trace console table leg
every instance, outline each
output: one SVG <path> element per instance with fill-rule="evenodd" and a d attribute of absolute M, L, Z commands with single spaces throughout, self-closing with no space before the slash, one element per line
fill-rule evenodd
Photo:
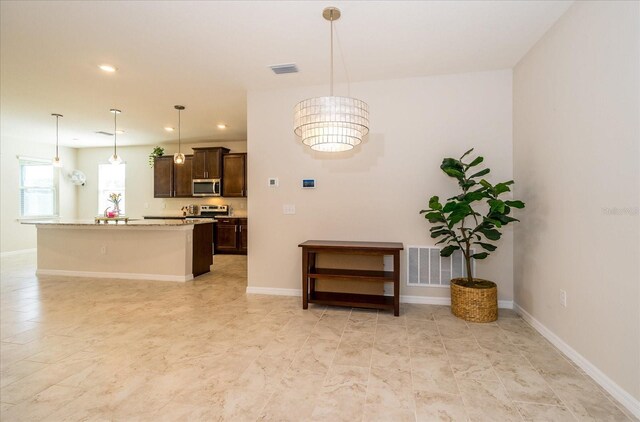
<path fill-rule="evenodd" d="M 309 261 L 308 252 L 303 249 L 302 260 L 303 258 L 302 273 L 302 301 L 303 309 L 308 309 L 308 265 Z"/>
<path fill-rule="evenodd" d="M 399 255 L 401 254 L 397 250 L 394 254 L 393 264 L 394 270 L 394 316 L 399 316 L 399 293 L 400 287 L 399 283 L 400 277 L 400 259 Z"/>

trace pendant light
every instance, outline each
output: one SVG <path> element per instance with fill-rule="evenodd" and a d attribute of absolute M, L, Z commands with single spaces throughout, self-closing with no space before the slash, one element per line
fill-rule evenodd
<path fill-rule="evenodd" d="M 329 152 L 338 152 L 350 150 L 356 145 L 360 144 L 363 138 L 369 131 L 369 116 L 368 105 L 363 101 L 349 97 L 333 96 L 333 22 L 341 17 L 340 10 L 334 7 L 328 7 L 323 10 L 323 17 L 331 23 L 330 64 L 330 96 L 317 97 L 304 100 L 296 105 L 294 111 L 294 133 L 301 138 L 302 142 L 316 151 Z"/>
<path fill-rule="evenodd" d="M 122 159 L 117 153 L 117 115 L 121 113 L 121 110 L 115 109 L 110 109 L 110 112 L 112 112 L 114 116 L 114 150 L 113 155 L 109 158 L 109 162 L 113 165 L 118 165 L 122 163 Z"/>
<path fill-rule="evenodd" d="M 178 112 L 178 127 L 179 143 L 179 147 L 178 152 L 174 154 L 174 163 L 177 164 L 184 164 L 185 160 L 185 156 L 181 151 L 181 111 L 185 109 L 185 107 L 181 105 L 175 105 L 174 108 L 179 111 Z"/>
<path fill-rule="evenodd" d="M 64 116 L 53 112 L 52 116 L 56 117 L 56 149 L 55 156 L 52 161 L 52 165 L 55 167 L 62 167 L 62 163 L 59 156 L 59 127 L 58 129 L 59 123 L 59 118 Z"/>

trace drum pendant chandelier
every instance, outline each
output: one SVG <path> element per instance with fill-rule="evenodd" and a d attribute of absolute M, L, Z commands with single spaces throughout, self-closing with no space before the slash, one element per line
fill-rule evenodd
<path fill-rule="evenodd" d="M 302 142 L 313 150 L 324 152 L 340 152 L 349 150 L 361 143 L 362 139 L 369 131 L 369 116 L 368 105 L 363 101 L 354 98 L 333 96 L 333 22 L 340 18 L 341 13 L 338 8 L 328 7 L 323 10 L 323 17 L 331 22 L 330 96 L 318 97 L 303 100 L 294 107 L 294 133 L 301 138 Z"/>

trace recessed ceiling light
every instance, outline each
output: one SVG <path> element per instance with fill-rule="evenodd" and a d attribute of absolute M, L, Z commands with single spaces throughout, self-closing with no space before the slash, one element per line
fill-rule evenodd
<path fill-rule="evenodd" d="M 107 72 L 112 73 L 116 71 L 117 70 L 116 67 L 113 66 L 108 64 L 101 64 L 103 65 L 99 65 L 99 68 L 104 71 Z"/>
<path fill-rule="evenodd" d="M 174 128 L 172 127 L 164 127 L 164 130 L 168 132 L 173 132 L 174 130 Z"/>
<path fill-rule="evenodd" d="M 218 125 L 217 123 L 217 128 L 220 129 L 226 129 L 227 127 L 227 125 L 223 123 L 219 123 Z"/>
<path fill-rule="evenodd" d="M 118 134 L 122 134 L 126 131 L 122 130 L 116 130 L 116 133 Z"/>

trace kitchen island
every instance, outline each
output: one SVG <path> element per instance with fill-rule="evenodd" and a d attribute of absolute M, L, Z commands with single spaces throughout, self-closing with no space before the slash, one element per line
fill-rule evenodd
<path fill-rule="evenodd" d="M 199 275 L 210 271 L 212 260 L 212 220 L 189 219 L 187 220 L 131 220 L 126 223 L 96 224 L 93 220 L 47 221 L 29 222 L 37 227 L 37 275 L 55 275 L 89 277 L 170 281 L 188 281 Z"/>

